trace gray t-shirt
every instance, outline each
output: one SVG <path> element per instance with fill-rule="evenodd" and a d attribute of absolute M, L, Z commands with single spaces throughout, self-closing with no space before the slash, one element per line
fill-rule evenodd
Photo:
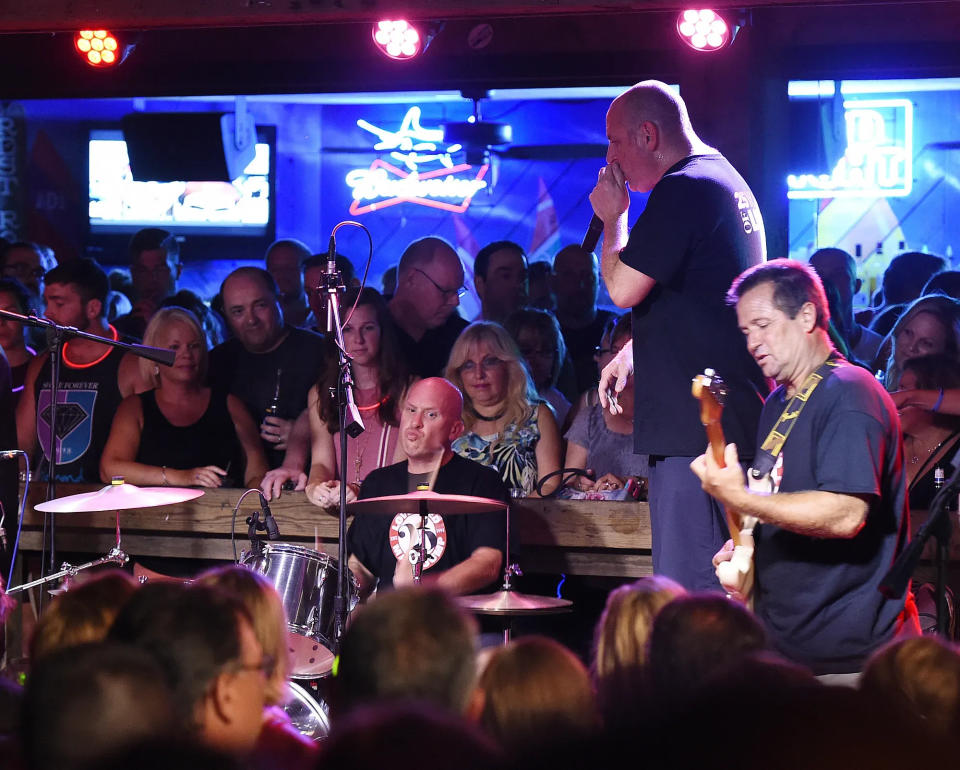
<path fill-rule="evenodd" d="M 594 470 L 597 478 L 607 473 L 612 473 L 621 478 L 633 476 L 648 477 L 648 455 L 634 454 L 632 434 L 620 434 L 607 429 L 600 404 L 581 408 L 565 436 L 567 442 L 573 442 L 587 449 L 587 468 Z"/>

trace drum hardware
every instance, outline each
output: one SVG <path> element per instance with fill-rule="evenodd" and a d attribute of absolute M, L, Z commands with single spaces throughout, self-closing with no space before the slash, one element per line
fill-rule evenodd
<path fill-rule="evenodd" d="M 62 565 L 60 571 L 33 581 L 19 585 L 7 591 L 8 596 L 66 577 L 74 577 L 82 571 L 109 563 L 124 565 L 129 561 L 129 556 L 118 547 L 114 547 L 103 557 L 74 567 L 65 561 Z"/>
<path fill-rule="evenodd" d="M 282 707 L 294 728 L 307 738 L 318 742 L 324 740 L 330 732 L 329 710 L 325 701 L 321 698 L 312 694 L 308 690 L 293 682 L 289 682 L 290 699 Z"/>
<path fill-rule="evenodd" d="M 287 619 L 288 629 L 288 647 L 291 659 L 291 677 L 297 679 L 310 679 L 324 676 L 330 672 L 334 661 L 335 624 L 334 609 L 338 568 L 337 561 L 327 555 L 301 545 L 268 542 L 263 544 L 261 553 L 253 551 L 242 553 L 241 563 L 267 578 L 277 590 Z M 352 572 L 346 570 L 349 580 L 348 607 L 351 612 L 359 602 L 359 584 Z"/>

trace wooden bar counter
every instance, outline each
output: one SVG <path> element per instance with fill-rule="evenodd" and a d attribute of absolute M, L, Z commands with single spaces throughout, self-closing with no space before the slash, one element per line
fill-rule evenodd
<path fill-rule="evenodd" d="M 511 526 L 516 528 L 522 551 L 511 558 L 526 572 L 557 573 L 619 577 L 636 577 L 652 574 L 649 511 L 646 502 L 544 500 L 517 499 L 511 509 Z M 134 560 L 139 556 L 156 556 L 232 560 L 231 516 L 243 489 L 211 489 L 198 499 L 170 506 L 119 511 L 122 549 Z M 284 542 L 300 543 L 335 556 L 337 551 L 337 518 L 307 501 L 303 492 L 286 492 L 270 505 Z M 55 514 L 57 554 L 104 554 L 114 545 L 117 516 L 114 512 Z M 25 553 L 41 550 L 43 515 L 32 507 L 44 499 L 45 484 L 33 483 L 29 493 L 20 547 Z M 249 494 L 236 518 L 236 552 L 249 547 L 245 518 L 258 507 L 258 496 Z M 100 489 L 103 485 L 81 485 L 60 483 L 57 488 L 57 498 Z"/>

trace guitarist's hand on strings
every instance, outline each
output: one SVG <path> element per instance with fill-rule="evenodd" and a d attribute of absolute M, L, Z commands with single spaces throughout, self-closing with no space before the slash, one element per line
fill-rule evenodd
<path fill-rule="evenodd" d="M 736 509 L 743 509 L 744 495 L 747 495 L 745 475 L 740 465 L 736 445 L 727 443 L 724 450 L 725 467 L 720 467 L 709 449 L 691 462 L 690 467 L 700 480 L 703 490 L 726 506 L 731 506 Z"/>
<path fill-rule="evenodd" d="M 611 414 L 616 415 L 622 413 L 624 409 L 618 404 L 617 395 L 626 387 L 628 379 L 634 372 L 632 347 L 634 342 L 630 339 L 609 363 L 602 370 L 598 387 L 599 401 L 601 408 L 608 408 Z"/>

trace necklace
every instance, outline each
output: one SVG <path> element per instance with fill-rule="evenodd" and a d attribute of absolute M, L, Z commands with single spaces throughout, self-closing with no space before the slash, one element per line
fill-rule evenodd
<path fill-rule="evenodd" d="M 78 369 L 84 369 L 92 367 L 100 363 L 108 357 L 113 350 L 113 347 L 108 347 L 107 351 L 95 360 L 87 363 L 76 363 L 69 360 L 67 354 L 69 342 L 64 342 L 61 354 L 64 362 L 71 368 Z M 108 324 L 108 327 L 112 333 L 113 342 L 119 340 L 119 335 L 117 331 L 113 326 Z"/>
<path fill-rule="evenodd" d="M 507 412 L 507 407 L 493 415 L 487 416 L 480 413 L 471 405 L 467 407 L 468 411 L 476 418 L 483 421 L 492 422 L 496 422 L 505 416 Z"/>
<path fill-rule="evenodd" d="M 933 447 L 926 450 L 926 455 L 924 456 L 924 460 L 938 451 L 943 446 L 947 439 L 945 438 Z M 921 462 L 921 457 L 914 452 L 910 460 L 911 464 L 917 464 Z M 911 447 L 916 448 L 916 441 L 914 438 L 911 442 Z"/>

